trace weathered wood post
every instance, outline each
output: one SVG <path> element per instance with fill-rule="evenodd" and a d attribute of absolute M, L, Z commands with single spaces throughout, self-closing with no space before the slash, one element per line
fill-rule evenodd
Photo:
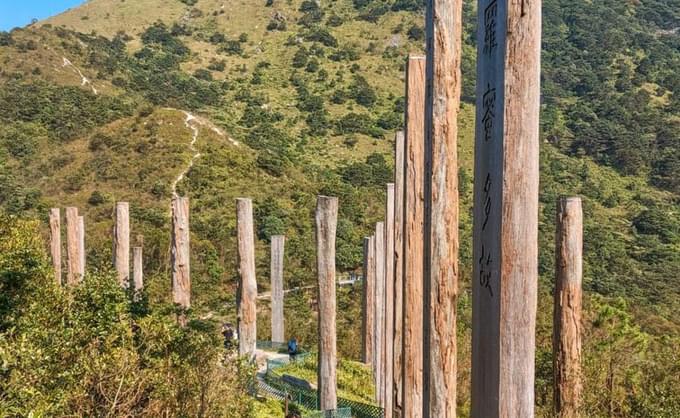
<path fill-rule="evenodd" d="M 136 300 L 140 299 L 139 298 L 139 294 L 143 291 L 144 286 L 143 277 L 143 247 L 133 247 L 133 280 L 135 296 Z"/>
<path fill-rule="evenodd" d="M 385 345 L 385 233 L 384 222 L 377 222 L 375 232 L 375 281 L 376 285 L 375 310 L 375 329 L 374 333 L 375 341 L 375 362 L 374 364 L 376 400 L 381 407 L 384 407 L 384 397 Z"/>
<path fill-rule="evenodd" d="M 478 49 L 475 166 L 473 305 L 472 332 L 472 418 L 534 417 L 535 322 L 537 297 L 539 145 L 540 67 L 541 31 L 541 1 L 478 0 Z"/>
<path fill-rule="evenodd" d="M 190 309 L 191 303 L 190 253 L 189 199 L 186 197 L 175 196 L 172 203 L 172 261 L 173 269 L 172 273 L 173 295 L 173 302 L 184 310 Z M 179 322 L 182 326 L 186 325 L 186 313 L 182 312 L 178 318 Z"/>
<path fill-rule="evenodd" d="M 426 21 L 427 43 L 425 133 L 425 226 L 424 251 L 425 257 L 424 274 L 425 318 L 424 341 L 423 412 L 425 417 L 450 418 L 456 417 L 456 392 L 457 358 L 456 332 L 458 284 L 458 254 L 459 246 L 458 231 L 459 209 L 458 194 L 457 115 L 460 106 L 462 39 L 462 0 L 428 0 Z"/>
<path fill-rule="evenodd" d="M 85 229 L 84 216 L 78 216 L 77 233 L 78 237 L 77 244 L 78 258 L 79 256 L 78 271 L 79 281 L 82 281 L 85 275 L 86 258 L 85 245 Z"/>
<path fill-rule="evenodd" d="M 554 294 L 553 364 L 554 376 L 554 403 L 556 416 L 564 418 L 579 418 L 582 388 L 581 376 L 582 306 L 582 290 L 583 220 L 581 199 L 577 197 L 559 199 L 557 207 L 556 259 L 556 280 Z"/>
<path fill-rule="evenodd" d="M 285 236 L 281 235 L 271 236 L 271 264 L 270 268 L 271 278 L 271 316 L 272 342 L 285 343 L 284 320 L 284 300 L 283 277 L 285 242 Z"/>
<path fill-rule="evenodd" d="M 403 246 L 404 220 L 404 174 L 405 164 L 404 159 L 405 145 L 404 132 L 400 131 L 395 135 L 395 216 L 394 245 L 393 249 L 394 255 L 394 331 L 393 346 L 394 350 L 393 363 L 393 381 L 392 386 L 394 402 L 394 416 L 401 417 L 403 393 L 402 389 L 403 355 Z"/>
<path fill-rule="evenodd" d="M 336 335 L 336 288 L 335 265 L 335 251 L 338 205 L 338 199 L 333 197 L 319 196 L 317 201 L 316 216 L 316 228 L 319 314 L 318 327 L 319 352 L 318 367 L 318 393 L 320 410 L 324 411 L 337 409 L 337 395 L 336 366 L 337 358 Z"/>
<path fill-rule="evenodd" d="M 61 285 L 62 268 L 61 263 L 61 227 L 60 208 L 52 208 L 49 215 L 50 231 L 50 249 L 53 268 L 54 272 L 55 282 L 57 285 Z"/>
<path fill-rule="evenodd" d="M 394 398 L 394 393 L 392 385 L 393 378 L 394 340 L 394 251 L 395 207 L 394 205 L 395 185 L 391 183 L 387 185 L 386 200 L 385 223 L 385 322 L 384 331 L 385 335 L 384 366 L 383 394 L 384 404 L 384 418 L 392 418 L 393 414 Z"/>
<path fill-rule="evenodd" d="M 404 243 L 403 299 L 404 308 L 403 331 L 403 383 L 402 418 L 421 418 L 423 411 L 423 305 L 424 299 L 423 284 L 424 194 L 424 120 L 425 98 L 425 56 L 410 56 L 408 60 L 406 96 L 407 103 L 406 116 L 405 188 Z"/>
<path fill-rule="evenodd" d="M 255 270 L 254 233 L 252 199 L 240 198 L 237 202 L 238 255 L 240 280 L 238 290 L 238 313 L 239 355 L 245 356 L 250 360 L 254 359 L 256 348 L 256 314 L 257 286 Z"/>
<path fill-rule="evenodd" d="M 66 222 L 67 254 L 67 284 L 72 286 L 79 282 L 79 277 L 81 258 L 78 252 L 79 245 L 78 242 L 78 209 L 74 207 L 67 207 L 65 212 Z"/>
<path fill-rule="evenodd" d="M 129 288 L 130 270 L 130 235 L 129 212 L 129 202 L 118 202 L 116 205 L 116 215 L 113 234 L 113 248 L 114 264 L 120 285 L 125 288 Z"/>
<path fill-rule="evenodd" d="M 375 236 L 364 238 L 363 283 L 363 297 L 362 346 L 362 361 L 369 366 L 374 364 L 374 342 L 375 323 L 374 319 L 375 309 Z"/>

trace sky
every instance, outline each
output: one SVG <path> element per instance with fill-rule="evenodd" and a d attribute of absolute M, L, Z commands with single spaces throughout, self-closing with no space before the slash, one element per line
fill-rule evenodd
<path fill-rule="evenodd" d="M 0 30 L 4 31 L 8 31 L 16 27 L 22 27 L 30 23 L 33 18 L 40 20 L 60 13 L 68 9 L 86 2 L 83 0 L 0 0 Z"/>

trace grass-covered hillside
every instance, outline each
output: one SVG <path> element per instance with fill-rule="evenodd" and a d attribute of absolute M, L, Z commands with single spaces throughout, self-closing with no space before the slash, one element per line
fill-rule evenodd
<path fill-rule="evenodd" d="M 234 318 L 236 276 L 235 197 L 248 196 L 254 198 L 259 288 L 268 290 L 268 236 L 286 233 L 286 287 L 315 284 L 313 212 L 317 193 L 340 197 L 337 264 L 341 274 L 361 267 L 362 240 L 383 215 L 384 185 L 392 179 L 393 132 L 403 126 L 404 64 L 408 52 L 423 54 L 424 41 L 422 1 L 412 0 L 92 0 L 61 15 L 0 37 L 0 206 L 5 213 L 44 221 L 49 207 L 78 205 L 86 216 L 88 262 L 91 267 L 109 265 L 113 204 L 120 199 L 131 202 L 133 236 L 142 235 L 151 304 L 169 301 L 169 206 L 175 180 L 178 192 L 191 198 L 193 316 L 218 321 Z M 680 1 L 633 1 L 544 0 L 540 256 L 541 287 L 538 335 L 538 401 L 542 411 L 549 411 L 551 374 L 549 364 L 555 199 L 564 193 L 584 196 L 586 239 L 585 281 L 587 300 L 588 407 L 594 417 L 605 414 L 612 398 L 616 416 L 672 416 L 677 411 L 659 402 L 680 408 L 679 383 L 662 371 L 680 367 L 669 347 L 678 346 L 680 322 L 675 314 L 680 307 L 680 103 L 674 92 L 679 90 Z M 461 388 L 468 384 L 469 342 L 475 57 L 475 3 L 466 0 L 460 141 L 461 229 Z M 339 291 L 339 343 L 342 356 L 358 359 L 360 343 L 360 288 Z M 286 300 L 287 330 L 311 348 L 316 342 L 314 291 L 291 293 Z M 258 331 L 264 340 L 269 335 L 268 308 L 263 300 Z M 463 388 L 459 404 L 464 412 L 470 402 Z"/>

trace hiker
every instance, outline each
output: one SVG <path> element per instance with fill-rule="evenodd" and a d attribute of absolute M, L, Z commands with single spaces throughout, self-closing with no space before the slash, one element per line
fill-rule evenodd
<path fill-rule="evenodd" d="M 291 362 L 295 362 L 297 353 L 298 351 L 298 346 L 297 341 L 295 337 L 293 337 L 288 343 L 288 351 L 289 357 Z"/>
<path fill-rule="evenodd" d="M 222 334 L 224 338 L 224 348 L 230 350 L 236 346 L 237 335 L 232 324 L 228 323 L 224 323 L 222 329 Z"/>

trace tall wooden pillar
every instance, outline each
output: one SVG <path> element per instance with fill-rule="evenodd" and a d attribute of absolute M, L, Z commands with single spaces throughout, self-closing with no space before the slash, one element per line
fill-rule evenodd
<path fill-rule="evenodd" d="M 394 393 L 392 385 L 393 377 L 394 343 L 394 250 L 395 208 L 394 202 L 395 185 L 391 183 L 387 185 L 386 201 L 385 230 L 385 325 L 384 329 L 385 337 L 383 394 L 384 404 L 384 418 L 393 418 L 394 397 Z"/>
<path fill-rule="evenodd" d="M 403 355 L 403 314 L 404 310 L 403 299 L 403 244 L 404 222 L 404 177 L 405 163 L 404 159 L 405 145 L 404 132 L 400 131 L 395 135 L 395 190 L 394 209 L 395 213 L 394 244 L 393 250 L 394 254 L 394 331 L 393 346 L 394 350 L 393 361 L 393 379 L 392 386 L 394 402 L 394 416 L 401 417 L 403 393 L 402 389 Z"/>
<path fill-rule="evenodd" d="M 556 416 L 564 418 L 576 418 L 580 416 L 579 412 L 583 387 L 581 379 L 582 308 L 583 236 L 583 219 L 581 199 L 576 197 L 560 199 L 557 206 L 556 259 L 556 280 L 554 294 L 553 367 L 554 373 L 554 403 Z"/>
<path fill-rule="evenodd" d="M 78 216 L 77 231 L 77 249 L 79 261 L 78 266 L 78 280 L 82 281 L 85 275 L 86 265 L 85 237 L 85 229 L 84 216 Z"/>
<path fill-rule="evenodd" d="M 67 207 L 65 212 L 66 222 L 67 254 L 67 284 L 72 286 L 77 284 L 80 280 L 79 275 L 81 270 L 80 265 L 81 261 L 82 261 L 78 251 L 79 247 L 78 240 L 79 237 L 78 232 L 79 228 L 78 211 L 77 207 Z"/>
<path fill-rule="evenodd" d="M 406 114 L 405 190 L 404 241 L 403 301 L 404 307 L 403 332 L 403 383 L 402 418 L 420 418 L 423 414 L 423 325 L 424 321 L 423 310 L 424 296 L 423 292 L 424 236 L 424 120 L 425 98 L 425 56 L 410 56 L 408 60 L 406 96 L 407 105 Z"/>
<path fill-rule="evenodd" d="M 373 366 L 374 362 L 374 344 L 375 322 L 374 318 L 375 312 L 375 236 L 364 238 L 363 282 L 363 298 L 362 309 L 363 313 L 362 330 L 362 360 L 365 364 Z"/>
<path fill-rule="evenodd" d="M 139 293 L 143 291 L 144 286 L 143 279 L 143 247 L 133 247 L 133 281 L 136 298 L 138 297 Z"/>
<path fill-rule="evenodd" d="M 189 309 L 191 305 L 190 251 L 190 236 L 189 199 L 185 197 L 174 196 L 172 204 L 172 266 L 173 302 L 184 310 Z M 186 325 L 186 318 L 185 314 L 180 314 L 179 321 L 181 325 Z"/>
<path fill-rule="evenodd" d="M 376 400 L 381 407 L 384 407 L 385 345 L 385 241 L 385 231 L 384 222 L 379 222 L 376 224 L 375 237 L 375 281 L 376 285 L 375 310 L 375 330 L 374 334 L 375 340 L 375 364 L 374 362 Z"/>
<path fill-rule="evenodd" d="M 537 297 L 539 146 L 540 66 L 541 34 L 541 1 L 478 0 L 478 34 L 477 109 L 475 159 L 474 242 L 472 346 L 472 418 L 534 417 L 535 324 Z"/>
<path fill-rule="evenodd" d="M 317 374 L 319 406 L 322 411 L 337 409 L 337 393 L 336 366 L 337 358 L 336 335 L 336 287 L 335 264 L 335 252 L 338 206 L 338 199 L 333 197 L 319 196 L 317 201 L 316 216 L 316 228 L 319 314 L 318 326 L 319 354 Z"/>
<path fill-rule="evenodd" d="M 125 288 L 129 288 L 130 274 L 130 235 L 129 212 L 129 202 L 118 202 L 116 205 L 116 214 L 113 237 L 113 247 L 114 264 L 120 285 Z"/>
<path fill-rule="evenodd" d="M 256 308 L 257 292 L 257 286 L 255 269 L 254 233 L 252 203 L 251 199 L 237 199 L 238 254 L 240 282 L 239 281 L 238 309 L 239 354 L 246 357 L 250 360 L 254 359 L 256 348 L 256 322 L 257 312 Z"/>
<path fill-rule="evenodd" d="M 425 134 L 425 229 L 424 250 L 425 254 L 424 279 L 425 312 L 424 349 L 424 413 L 425 417 L 450 418 L 456 417 L 456 393 L 457 361 L 456 331 L 458 284 L 458 258 L 459 242 L 458 235 L 459 207 L 458 194 L 457 116 L 460 106 L 462 39 L 462 0 L 428 0 L 426 21 L 427 47 Z"/>
<path fill-rule="evenodd" d="M 281 235 L 271 236 L 271 264 L 270 268 L 271 280 L 271 316 L 272 342 L 285 343 L 284 320 L 284 291 L 283 280 L 284 258 L 285 236 Z"/>
<path fill-rule="evenodd" d="M 50 229 L 50 248 L 52 264 L 54 272 L 55 282 L 57 285 L 61 285 L 62 268 L 61 263 L 61 227 L 60 208 L 51 208 L 49 219 Z"/>

